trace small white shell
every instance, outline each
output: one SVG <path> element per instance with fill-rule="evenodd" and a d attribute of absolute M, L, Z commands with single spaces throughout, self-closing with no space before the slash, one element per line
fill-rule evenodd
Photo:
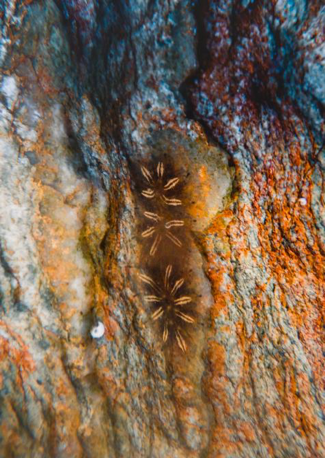
<path fill-rule="evenodd" d="M 307 204 L 307 200 L 304 198 L 300 198 L 299 201 L 302 206 L 308 205 Z"/>
<path fill-rule="evenodd" d="M 96 339 L 97 339 L 101 338 L 104 334 L 105 332 L 105 328 L 103 323 L 102 322 L 98 322 L 95 326 L 93 326 L 90 332 L 91 336 Z"/>

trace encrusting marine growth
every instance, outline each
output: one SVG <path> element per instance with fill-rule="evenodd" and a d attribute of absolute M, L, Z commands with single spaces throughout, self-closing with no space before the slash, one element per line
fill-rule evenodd
<path fill-rule="evenodd" d="M 181 180 L 175 177 L 168 178 L 169 172 L 174 173 L 160 161 L 152 174 L 146 167 L 141 166 L 141 171 L 148 187 L 141 191 L 141 196 L 150 201 L 151 211 L 144 211 L 143 215 L 151 224 L 141 234 L 142 238 L 147 239 L 153 238 L 149 253 L 153 261 L 147 269 L 152 269 L 152 274 L 140 273 L 139 278 L 152 289 L 152 294 L 145 295 L 145 300 L 154 308 L 150 318 L 159 324 L 161 330 L 163 343 L 176 340 L 178 346 L 184 352 L 188 349 L 184 336 L 187 332 L 187 326 L 196 322 L 193 317 L 194 307 L 191 296 L 179 295 L 179 290 L 183 287 L 184 279 L 172 280 L 172 273 L 175 268 L 175 261 L 180 258 L 178 250 L 183 246 L 182 241 L 172 232 L 176 228 L 184 227 L 184 220 L 179 218 L 175 219 L 169 214 L 177 210 L 172 208 L 182 206 L 182 201 L 170 195 L 170 191 L 174 190 Z M 164 249 L 159 249 L 163 240 L 170 240 L 177 250 L 168 251 L 169 256 L 168 262 L 164 253 Z M 160 276 L 161 268 L 166 261 L 167 266 L 164 270 L 164 280 L 159 279 L 152 278 L 156 275 Z"/>
<path fill-rule="evenodd" d="M 142 173 L 148 183 L 149 187 L 141 193 L 145 198 L 151 199 L 160 198 L 166 205 L 173 206 L 177 206 L 182 205 L 181 200 L 174 198 L 167 197 L 168 192 L 176 186 L 179 182 L 179 178 L 171 178 L 164 185 L 164 166 L 162 162 L 159 162 L 157 168 L 156 172 L 157 178 L 154 178 L 150 172 L 143 165 L 141 168 Z"/>
<path fill-rule="evenodd" d="M 155 309 L 151 315 L 153 321 L 159 320 L 161 325 L 163 342 L 167 341 L 168 337 L 175 337 L 178 345 L 183 351 L 186 351 L 187 346 L 183 337 L 183 332 L 185 324 L 191 324 L 195 322 L 194 318 L 191 316 L 193 307 L 192 305 L 192 297 L 184 295 L 179 297 L 179 291 L 182 287 L 184 283 L 184 278 L 181 278 L 172 283 L 171 279 L 172 271 L 172 265 L 168 265 L 166 269 L 163 282 L 158 283 L 148 276 L 144 274 L 139 275 L 140 279 L 145 283 L 150 286 L 154 294 L 145 296 L 145 300 L 153 305 Z"/>
<path fill-rule="evenodd" d="M 180 227 L 184 226 L 184 220 L 175 220 L 165 221 L 164 217 L 160 216 L 156 213 L 145 211 L 144 214 L 145 217 L 151 220 L 153 225 L 149 227 L 149 228 L 142 232 L 142 237 L 149 238 L 155 235 L 153 243 L 150 250 L 150 255 L 153 256 L 155 255 L 160 244 L 160 243 L 164 237 L 172 241 L 174 245 L 178 247 L 182 247 L 182 242 L 169 230 L 175 227 Z"/>

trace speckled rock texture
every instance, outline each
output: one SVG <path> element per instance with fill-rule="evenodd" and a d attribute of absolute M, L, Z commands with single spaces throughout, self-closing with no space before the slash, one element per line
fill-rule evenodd
<path fill-rule="evenodd" d="M 325 221 L 324 200 L 325 8 L 322 1 L 288 0 L 1 0 L 0 9 L 0 458 L 325 458 Z"/>

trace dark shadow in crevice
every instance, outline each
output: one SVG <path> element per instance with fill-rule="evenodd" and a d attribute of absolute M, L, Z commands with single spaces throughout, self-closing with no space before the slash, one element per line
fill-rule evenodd
<path fill-rule="evenodd" d="M 196 23 L 197 32 L 196 49 L 196 55 L 198 66 L 182 83 L 179 88 L 184 104 L 186 117 L 199 123 L 203 129 L 209 144 L 223 149 L 227 155 L 230 167 L 234 167 L 234 162 L 232 156 L 227 151 L 227 144 L 223 140 L 221 135 L 217 141 L 210 127 L 201 117 L 197 116 L 191 97 L 194 90 L 197 85 L 202 72 L 206 69 L 209 63 L 210 55 L 208 48 L 208 34 L 206 30 L 205 20 L 205 16 L 208 10 L 209 0 L 197 0 L 193 6 L 193 13 Z"/>

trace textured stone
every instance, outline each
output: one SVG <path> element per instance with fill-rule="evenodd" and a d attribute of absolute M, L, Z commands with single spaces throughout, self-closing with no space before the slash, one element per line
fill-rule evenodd
<path fill-rule="evenodd" d="M 324 385 L 324 154 L 322 149 L 324 130 L 324 8 L 320 2 L 223 0 L 117 1 L 48 0 L 44 2 L 5 0 L 0 4 L 0 284 L 0 458 L 106 457 L 325 458 Z M 194 323 L 183 329 L 188 351 L 182 352 L 175 337 L 164 344 L 160 327 L 152 320 L 147 285 L 139 280 L 140 273 L 158 280 L 169 264 L 173 264 L 173 280 L 184 277 L 183 294 L 192 298 Z M 141 165 L 153 172 L 161 161 L 169 174 L 181 180 L 170 196 L 183 200 L 182 208 L 167 208 L 142 196 L 146 183 L 141 173 Z M 149 254 L 150 245 L 140 234 L 149 226 L 144 211 L 158 212 L 186 222 L 175 231 L 183 246 L 164 241 L 154 257 Z M 100 322 L 105 326 L 104 335 L 93 335 Z"/>

